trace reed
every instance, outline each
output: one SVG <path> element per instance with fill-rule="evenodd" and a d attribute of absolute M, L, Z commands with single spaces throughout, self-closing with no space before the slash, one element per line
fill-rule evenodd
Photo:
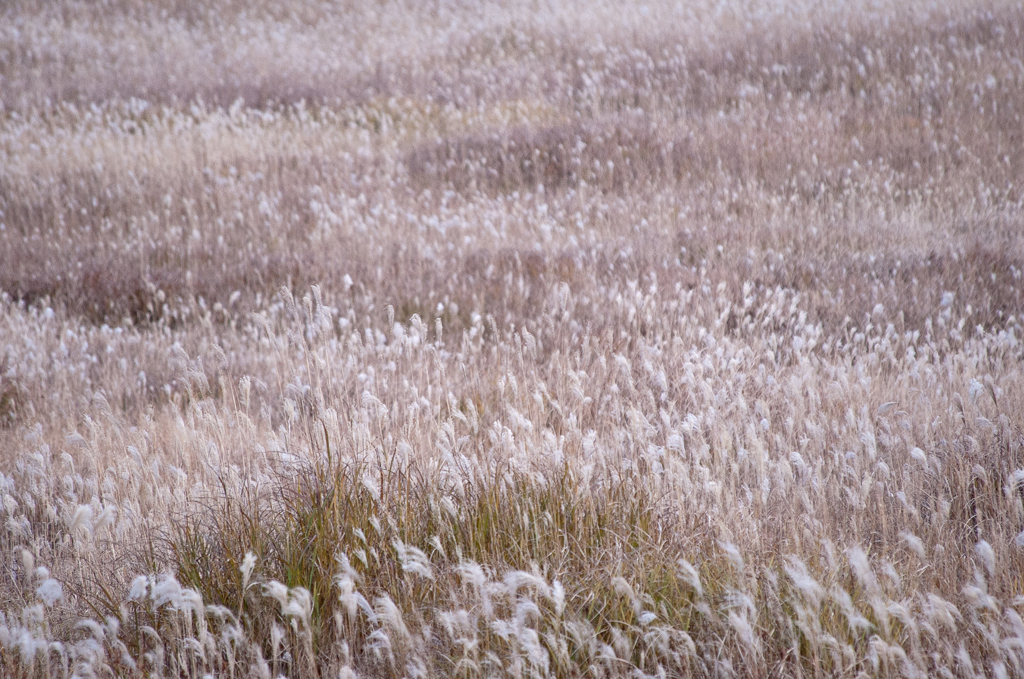
<path fill-rule="evenodd" d="M 1014 2 L 821 4 L 746 0 L 730 3 L 554 3 L 544 6 L 276 3 L 80 2 L 8 3 L 0 11 L 0 598 L 0 676 L 422 677 L 1024 676 L 1024 371 L 1022 365 L 1024 166 L 1024 7 Z"/>

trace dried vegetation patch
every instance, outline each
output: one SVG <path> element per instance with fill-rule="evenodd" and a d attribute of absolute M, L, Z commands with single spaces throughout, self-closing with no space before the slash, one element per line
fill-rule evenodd
<path fill-rule="evenodd" d="M 831 7 L 795 3 L 555 3 L 545 8 L 439 3 L 428 11 L 400 4 L 158 3 L 7 3 L 0 16 L 0 473 L 0 676 L 462 676 L 1024 676 L 1024 348 L 1019 337 L 1024 306 L 1024 8 L 1011 2 L 980 0 L 950 9 L 909 2 Z"/>

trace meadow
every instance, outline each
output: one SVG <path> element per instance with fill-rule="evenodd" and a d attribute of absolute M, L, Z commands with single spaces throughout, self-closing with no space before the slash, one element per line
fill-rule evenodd
<path fill-rule="evenodd" d="M 0 14 L 0 677 L 43 677 L 461 677 L 1024 677 L 1024 294 L 1024 6 L 1017 1 L 783 0 L 432 2 L 8 0 Z"/>

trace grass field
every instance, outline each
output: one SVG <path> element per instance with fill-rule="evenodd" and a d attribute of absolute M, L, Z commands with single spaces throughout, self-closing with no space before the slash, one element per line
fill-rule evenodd
<path fill-rule="evenodd" d="M 11 0 L 0 7 L 0 677 L 103 677 L 1024 677 L 1024 82 L 1024 5 L 1003 0 L 810 2 L 774 0 L 663 2 L 248 2 Z"/>

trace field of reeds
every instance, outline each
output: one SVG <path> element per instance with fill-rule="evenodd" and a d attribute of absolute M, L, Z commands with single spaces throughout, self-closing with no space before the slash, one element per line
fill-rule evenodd
<path fill-rule="evenodd" d="M 434 2 L 10 0 L 0 10 L 0 677 L 409 677 L 1024 677 L 1024 237 L 1024 6 L 1015 0 L 817 2 L 781 0 Z"/>

